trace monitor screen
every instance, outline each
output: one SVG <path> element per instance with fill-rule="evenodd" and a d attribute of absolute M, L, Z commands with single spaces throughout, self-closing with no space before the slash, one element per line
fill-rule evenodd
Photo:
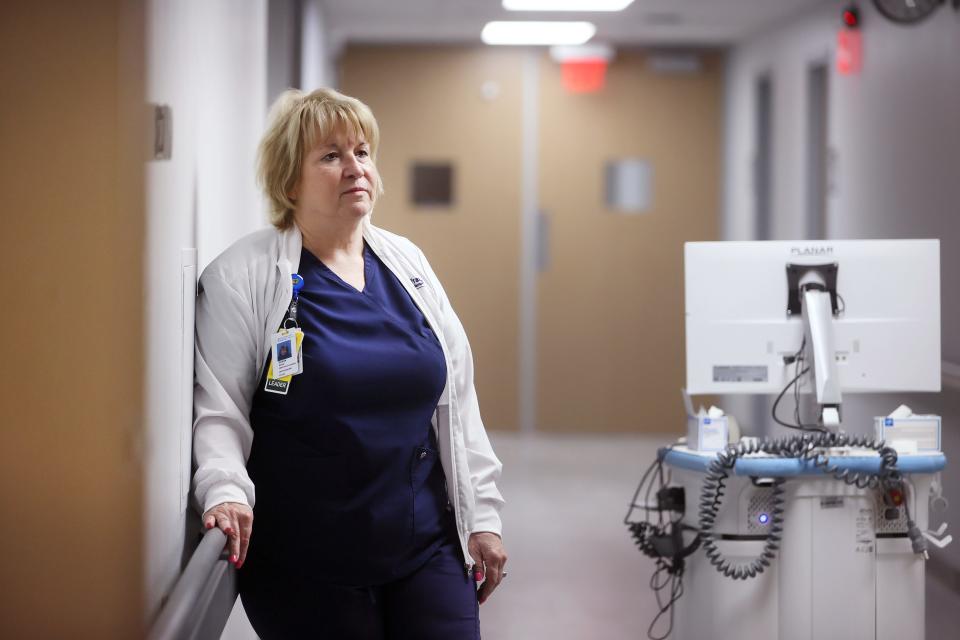
<path fill-rule="evenodd" d="M 692 394 L 778 394 L 793 377 L 793 367 L 783 360 L 799 351 L 805 334 L 802 314 L 789 312 L 788 266 L 835 266 L 837 308 L 831 327 L 841 392 L 939 391 L 941 382 L 939 240 L 849 240 L 823 241 L 690 242 L 685 245 L 685 286 L 687 390 Z M 804 376 L 801 392 L 813 391 L 810 376 Z"/>

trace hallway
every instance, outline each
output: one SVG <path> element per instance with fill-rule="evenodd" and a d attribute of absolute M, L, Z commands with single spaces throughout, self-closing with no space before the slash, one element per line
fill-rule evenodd
<path fill-rule="evenodd" d="M 634 545 L 622 520 L 639 478 L 658 448 L 671 439 L 633 436 L 520 436 L 496 434 L 493 443 L 505 466 L 503 485 L 508 502 L 504 510 L 505 531 L 510 547 L 509 580 L 481 612 L 484 638 L 503 640 L 580 640 L 584 639 L 631 640 L 642 637 L 656 612 L 648 583 L 654 565 Z"/>
<path fill-rule="evenodd" d="M 858 435 L 887 427 L 881 418 L 905 403 L 936 429 L 936 480 L 955 506 L 960 486 L 960 139 L 960 0 L 927 3 L 887 0 L 610 0 L 623 11 L 542 9 L 513 11 L 506 0 L 52 0 L 0 3 L 0 208 L 5 212 L 0 259 L 6 312 L 1 332 L 13 355 L 0 383 L 0 542 L 0 638 L 180 638 L 203 629 L 204 640 L 218 636 L 236 599 L 236 577 L 217 530 L 200 537 L 201 513 L 229 503 L 246 510 L 255 502 L 247 471 L 253 439 L 248 392 L 198 418 L 196 392 L 202 397 L 204 304 L 213 261 L 246 234 L 270 232 L 270 197 L 257 183 L 258 149 L 276 98 L 289 90 L 335 89 L 364 101 L 377 115 L 379 149 L 359 149 L 386 186 L 373 212 L 373 181 L 328 193 L 370 205 L 367 222 L 410 240 L 430 261 L 411 251 L 399 281 L 415 303 L 435 288 L 434 308 L 462 323 L 473 359 L 450 359 L 446 376 L 475 388 L 480 410 L 449 426 L 444 472 L 479 495 L 486 519 L 461 506 L 461 534 L 496 532 L 495 464 L 478 432 L 486 429 L 502 462 L 503 526 L 510 576 L 481 612 L 485 640 L 644 639 L 658 608 L 649 586 L 653 565 L 634 545 L 622 520 L 635 487 L 657 449 L 684 430 L 680 387 L 737 419 L 747 437 L 777 436 L 808 425 L 773 423 L 770 408 L 802 374 L 802 315 L 785 303 L 795 258 L 836 262 L 804 265 L 808 275 L 839 270 L 837 300 L 821 318 L 845 332 L 830 362 L 842 363 L 843 429 Z M 674 640 L 771 638 L 754 613 L 776 615 L 781 640 L 825 638 L 795 622 L 817 621 L 845 640 L 934 640 L 954 636 L 960 601 L 960 543 L 934 548 L 957 527 L 956 506 L 923 524 L 934 528 L 929 560 L 903 555 L 917 583 L 845 571 L 829 544 L 798 544 L 835 573 L 815 580 L 808 558 L 781 563 L 795 591 L 741 582 L 778 601 L 775 608 L 705 579 L 689 561 L 686 599 L 710 626 L 674 629 Z M 742 256 L 779 245 L 776 265 L 690 280 L 686 247 L 700 242 L 733 247 Z M 272 300 L 282 315 L 294 264 L 261 254 L 238 262 L 282 269 L 273 292 L 249 284 L 225 319 L 246 321 L 257 300 Z M 219 355 L 244 366 L 205 383 L 254 379 L 267 345 L 244 340 L 248 326 L 207 326 L 208 335 L 239 339 Z M 516 22 L 530 38 L 543 22 L 578 22 L 592 34 L 575 40 L 488 41 L 487 24 Z M 840 246 L 879 241 L 931 242 L 927 272 L 888 248 L 875 254 L 886 276 Z M 897 334 L 921 339 L 925 353 L 858 328 L 881 325 L 900 305 L 924 319 Z M 255 639 L 240 611 L 222 633 L 229 640 Z M 699 314 L 703 326 L 750 327 L 741 334 L 696 334 L 690 320 Z M 204 469 L 218 503 L 197 492 L 203 459 L 224 462 Z M 870 367 L 904 376 L 900 386 L 876 385 Z M 268 342 L 278 329 L 271 317 L 249 334 Z M 428 413 L 475 395 L 447 393 Z M 377 379 L 370 396 L 395 387 L 396 379 Z M 453 337 L 462 355 L 460 332 L 433 327 L 438 338 Z M 810 593 L 837 609 L 798 604 Z M 858 624 L 863 635 L 837 630 L 837 620 Z M 303 163 L 305 138 L 285 157 Z M 905 530 L 886 549 L 913 544 Z M 203 432 L 225 436 L 204 451 Z M 890 16 L 892 6 L 926 15 Z M 855 596 L 867 614 L 848 615 Z M 279 179 L 273 196 L 293 197 Z M 741 634 L 730 620 L 755 627 Z"/>

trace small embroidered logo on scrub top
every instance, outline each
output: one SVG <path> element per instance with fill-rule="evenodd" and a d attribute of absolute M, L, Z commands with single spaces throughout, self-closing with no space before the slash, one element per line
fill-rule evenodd
<path fill-rule="evenodd" d="M 413 277 L 410 279 L 415 288 L 418 289 L 422 288 L 425 284 L 421 278 L 417 277 Z"/>

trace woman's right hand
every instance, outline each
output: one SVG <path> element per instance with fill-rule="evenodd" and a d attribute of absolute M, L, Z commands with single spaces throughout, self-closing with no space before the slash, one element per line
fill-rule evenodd
<path fill-rule="evenodd" d="M 217 505 L 208 510 L 203 516 L 204 529 L 211 529 L 215 526 L 219 527 L 228 537 L 227 546 L 230 550 L 230 560 L 238 570 L 244 564 L 251 535 L 253 519 L 253 511 L 247 504 L 233 502 L 225 502 Z"/>

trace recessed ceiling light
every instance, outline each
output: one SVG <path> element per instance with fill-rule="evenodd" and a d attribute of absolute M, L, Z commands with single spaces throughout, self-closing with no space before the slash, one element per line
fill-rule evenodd
<path fill-rule="evenodd" d="M 515 11 L 585 11 L 606 12 L 623 10 L 635 0 L 502 0 L 503 9 Z"/>
<path fill-rule="evenodd" d="M 591 39 L 596 32 L 596 27 L 590 22 L 568 22 L 512 21 L 494 21 L 486 24 L 482 30 L 481 37 L 484 43 L 492 45 L 580 45 Z"/>

